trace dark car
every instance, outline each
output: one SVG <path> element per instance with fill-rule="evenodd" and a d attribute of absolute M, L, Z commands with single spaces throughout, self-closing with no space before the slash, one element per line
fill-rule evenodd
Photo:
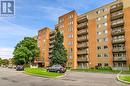
<path fill-rule="evenodd" d="M 18 65 L 16 68 L 17 71 L 23 71 L 24 70 L 24 66 L 22 65 Z"/>
<path fill-rule="evenodd" d="M 47 71 L 50 72 L 51 72 L 64 73 L 65 73 L 66 70 L 67 69 L 60 65 L 54 65 L 52 66 L 47 68 Z"/>

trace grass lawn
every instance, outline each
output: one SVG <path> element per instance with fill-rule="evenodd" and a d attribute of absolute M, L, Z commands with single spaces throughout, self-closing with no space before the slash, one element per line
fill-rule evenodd
<path fill-rule="evenodd" d="M 120 72 L 120 70 L 103 70 L 91 69 L 72 69 L 72 71 L 85 72 L 95 72 L 99 73 L 97 72 L 102 73 L 115 73 L 116 74 Z M 122 74 L 130 74 L 130 71 L 122 71 Z"/>
<path fill-rule="evenodd" d="M 64 75 L 63 74 L 51 72 L 47 72 L 46 69 L 40 68 L 25 68 L 25 70 L 24 70 L 26 74 L 34 75 L 44 77 L 56 77 Z"/>
<path fill-rule="evenodd" d="M 124 81 L 130 82 L 130 76 L 119 76 L 119 80 L 120 79 Z"/>

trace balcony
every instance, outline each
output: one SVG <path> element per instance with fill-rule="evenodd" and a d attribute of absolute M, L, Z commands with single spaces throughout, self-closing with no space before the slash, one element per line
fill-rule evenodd
<path fill-rule="evenodd" d="M 78 50 L 78 53 L 76 54 L 80 55 L 87 54 L 88 51 L 86 50 Z"/>
<path fill-rule="evenodd" d="M 122 56 L 120 57 L 113 57 L 113 61 L 114 61 L 118 62 L 117 61 L 121 62 L 122 61 L 126 61 L 127 60 L 125 56 L 124 57 Z"/>
<path fill-rule="evenodd" d="M 49 49 L 50 48 L 53 48 L 54 46 L 55 45 L 50 45 Z"/>
<path fill-rule="evenodd" d="M 54 40 L 55 38 L 55 36 L 50 36 L 50 40 Z"/>
<path fill-rule="evenodd" d="M 49 55 L 49 59 L 52 58 L 52 55 Z"/>
<path fill-rule="evenodd" d="M 80 48 L 84 48 L 88 47 L 87 44 L 88 43 L 79 43 L 77 47 Z"/>
<path fill-rule="evenodd" d="M 78 42 L 88 41 L 87 36 L 81 36 L 83 37 L 78 37 Z"/>
<path fill-rule="evenodd" d="M 119 52 L 125 52 L 125 50 L 126 52 L 125 47 L 116 47 L 118 48 L 113 48 L 113 52 L 116 52 L 114 53 Z"/>
<path fill-rule="evenodd" d="M 125 39 L 123 38 L 119 38 L 121 39 L 113 39 L 112 42 L 114 44 L 124 43 L 125 41 Z"/>
<path fill-rule="evenodd" d="M 80 35 L 87 34 L 88 33 L 87 29 L 82 29 L 84 30 L 79 30 L 77 34 Z"/>
<path fill-rule="evenodd" d="M 54 42 L 55 41 L 50 41 L 49 43 L 51 46 Z"/>
<path fill-rule="evenodd" d="M 83 62 L 88 62 L 88 61 L 87 57 L 82 57 L 84 58 L 78 58 L 77 61 L 82 63 Z"/>
<path fill-rule="evenodd" d="M 87 28 L 87 22 L 83 23 L 82 23 L 78 25 L 78 29 L 79 29 Z"/>
<path fill-rule="evenodd" d="M 51 33 L 50 31 L 50 36 L 54 36 L 55 34 L 55 32 L 53 30 Z"/>
<path fill-rule="evenodd" d="M 120 3 L 116 4 L 112 6 L 111 5 L 110 12 L 112 13 L 123 9 L 123 3 Z"/>
<path fill-rule="evenodd" d="M 121 18 L 123 18 L 124 14 L 123 11 L 121 11 L 111 14 L 111 20 L 115 20 Z"/>
<path fill-rule="evenodd" d="M 82 16 L 84 17 L 79 17 L 77 22 L 78 24 L 81 23 L 88 21 L 86 16 Z"/>
<path fill-rule="evenodd" d="M 112 29 L 113 28 L 121 26 L 125 25 L 124 24 L 124 23 L 123 19 L 119 19 L 115 21 L 114 20 L 111 24 Z"/>
<path fill-rule="evenodd" d="M 126 32 L 122 29 L 118 30 L 114 30 L 112 31 L 112 35 L 115 36 L 124 35 L 125 33 Z"/>

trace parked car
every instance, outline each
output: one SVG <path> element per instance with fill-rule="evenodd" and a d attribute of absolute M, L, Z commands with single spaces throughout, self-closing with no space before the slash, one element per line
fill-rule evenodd
<path fill-rule="evenodd" d="M 64 73 L 66 72 L 66 68 L 62 67 L 64 66 L 58 65 L 54 65 L 52 66 L 47 68 L 47 71 L 50 72 L 51 72 Z"/>
<path fill-rule="evenodd" d="M 16 68 L 17 71 L 23 71 L 24 70 L 24 66 L 22 65 L 18 65 Z"/>

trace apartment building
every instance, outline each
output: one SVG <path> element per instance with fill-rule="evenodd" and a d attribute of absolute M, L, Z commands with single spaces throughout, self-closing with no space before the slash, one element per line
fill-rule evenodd
<path fill-rule="evenodd" d="M 36 63 L 41 67 L 45 67 L 49 66 L 49 50 L 50 44 L 49 46 L 50 39 L 49 41 L 50 35 L 49 34 L 51 30 L 49 29 L 51 28 L 46 27 L 38 31 L 38 35 L 37 39 L 38 43 L 38 46 L 40 50 L 40 57 L 38 58 L 36 58 L 35 63 Z"/>
<path fill-rule="evenodd" d="M 76 11 L 72 11 L 59 17 L 58 20 L 58 24 L 56 24 L 56 27 L 63 33 L 64 37 L 64 45 L 67 50 L 68 58 L 67 66 L 73 68 L 73 69 L 80 68 L 93 68 L 97 66 L 110 66 L 114 69 L 128 69 L 128 68 L 130 64 L 130 29 L 129 31 L 130 25 L 130 0 L 117 0 L 113 2 L 93 10 L 80 15 L 77 15 Z M 49 58 L 51 58 L 51 53 L 53 46 L 55 31 L 51 31 L 48 27 L 47 31 L 46 28 L 39 31 L 38 39 L 40 35 L 40 33 L 45 36 L 45 40 L 49 40 L 44 42 L 47 44 L 43 46 L 43 42 L 44 38 L 40 37 L 39 42 L 41 42 L 40 46 L 39 47 L 41 52 L 40 56 L 40 60 L 45 62 L 45 65 L 49 65 Z M 42 48 L 46 49 L 43 52 Z M 44 31 L 43 32 L 43 33 L 40 32 Z"/>

